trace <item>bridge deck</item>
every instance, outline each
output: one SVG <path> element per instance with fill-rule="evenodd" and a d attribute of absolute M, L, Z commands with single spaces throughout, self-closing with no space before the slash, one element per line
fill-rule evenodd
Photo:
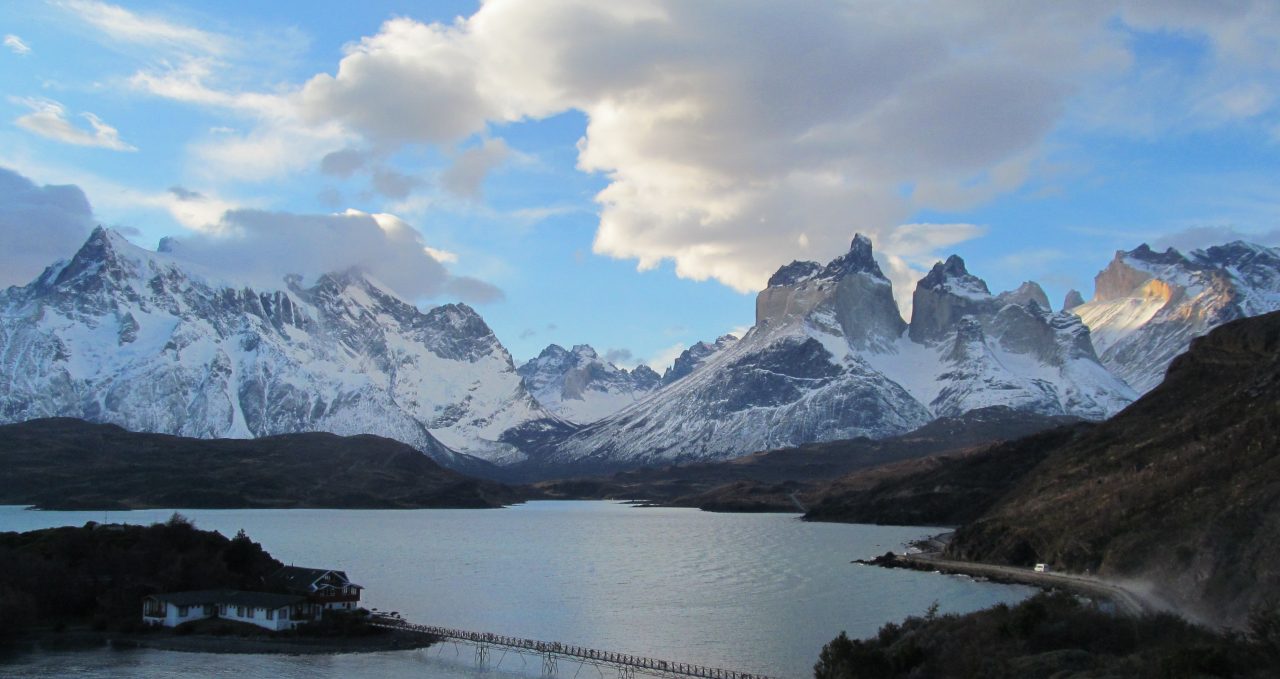
<path fill-rule="evenodd" d="M 704 679 L 776 679 L 769 676 L 657 659 L 558 643 L 526 639 L 495 634 L 415 624 L 401 621 L 377 623 L 390 628 L 432 635 L 445 640 L 452 640 L 530 652 L 549 657 L 560 657 L 595 664 L 602 664 L 651 675 L 680 679 L 686 677 L 696 677 Z"/>

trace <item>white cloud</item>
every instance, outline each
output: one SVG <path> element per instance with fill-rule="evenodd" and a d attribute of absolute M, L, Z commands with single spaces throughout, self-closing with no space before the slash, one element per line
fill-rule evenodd
<path fill-rule="evenodd" d="M 506 160 L 510 154 L 510 150 L 503 139 L 484 139 L 481 144 L 467 149 L 457 156 L 450 167 L 441 175 L 439 180 L 442 188 L 457 196 L 468 199 L 480 199 L 482 186 L 486 177 Z"/>
<path fill-rule="evenodd" d="M 31 49 L 19 36 L 12 34 L 8 34 L 4 36 L 3 42 L 4 46 L 11 50 L 15 54 L 21 56 L 25 56 L 31 53 Z"/>
<path fill-rule="evenodd" d="M 333 75 L 320 74 L 305 84 L 297 101 L 309 122 L 336 122 L 381 146 L 422 142 L 450 147 L 486 130 L 489 124 L 581 110 L 590 122 L 579 148 L 579 168 L 607 176 L 594 251 L 637 261 L 642 270 L 672 259 L 679 275 L 697 280 L 714 278 L 742 291 L 756 290 L 779 262 L 802 253 L 821 258 L 839 253 L 854 230 L 885 237 L 916 207 L 947 207 L 983 200 L 1025 182 L 1040 142 L 1055 123 L 1079 73 L 1105 61 L 1092 55 L 1115 47 L 1097 35 L 1112 12 L 1103 9 L 942 7 L 933 12 L 891 3 L 781 7 L 773 3 L 692 4 L 661 0 L 606 4 L 561 0 L 533 3 L 490 0 L 470 18 L 445 25 L 395 19 L 350 48 Z M 463 196 L 475 191 L 492 160 L 479 157 L 463 154 L 441 181 Z M 917 198 L 902 195 L 898 187 L 909 180 L 919 188 Z"/>
<path fill-rule="evenodd" d="M 113 39 L 123 42 L 152 46 L 161 46 L 183 52 L 194 51 L 212 55 L 220 55 L 229 51 L 231 41 L 224 36 L 170 21 L 161 17 L 141 15 L 119 6 L 95 0 L 58 0 L 54 4 L 60 6 Z"/>
<path fill-rule="evenodd" d="M 257 119 L 256 129 L 194 145 L 195 163 L 220 176 L 263 178 L 313 166 L 328 154 L 355 147 L 374 149 L 382 158 L 404 145 L 427 144 L 458 155 L 454 166 L 440 176 L 442 188 L 464 197 L 477 195 L 486 172 L 499 162 L 499 139 L 473 146 L 500 124 L 579 110 L 589 121 L 578 147 L 578 168 L 604 176 L 594 252 L 633 260 L 644 270 L 672 260 L 678 275 L 696 280 L 715 279 L 743 292 L 758 289 L 779 263 L 800 256 L 821 260 L 840 253 L 855 230 L 873 237 L 905 302 L 923 261 L 947 245 L 981 233 L 971 228 L 920 229 L 900 225 L 919 209 L 962 210 L 1024 185 L 1040 171 L 1049 134 L 1064 123 L 1153 132 L 1206 101 L 1196 124 L 1272 123 L 1278 100 L 1271 84 L 1280 61 L 1280 6 L 1273 2 L 1212 3 L 1118 0 L 1078 3 L 853 2 L 781 4 L 767 0 L 692 3 L 669 0 L 601 3 L 584 0 L 487 0 L 471 17 L 446 24 L 395 18 L 350 46 L 333 72 L 317 74 L 291 91 L 240 93 L 211 86 L 213 62 L 195 57 L 168 71 L 140 73 L 134 84 L 160 96 L 236 110 Z M 1134 34 L 1170 31 L 1206 41 L 1206 66 L 1169 79 L 1132 50 Z M 375 188 L 407 205 L 420 200 L 403 182 L 375 180 Z"/>
<path fill-rule="evenodd" d="M 77 186 L 38 186 L 27 178 L 9 169 L 0 168 L 0 287 L 27 284 L 55 260 L 70 256 L 86 238 L 94 223 L 92 209 L 83 192 Z"/>
<path fill-rule="evenodd" d="M 90 130 L 75 126 L 67 119 L 67 111 L 63 105 L 53 100 L 41 98 L 21 98 L 12 100 L 28 107 L 32 112 L 17 118 L 14 123 L 24 129 L 46 138 L 69 144 L 110 149 L 118 151 L 136 151 L 136 148 L 120 139 L 118 131 L 91 113 L 80 114 L 89 124 Z"/>
<path fill-rule="evenodd" d="M 277 284 L 285 274 L 298 274 L 311 281 L 320 274 L 360 268 L 408 299 L 447 297 L 480 303 L 501 299 L 502 292 L 486 282 L 451 274 L 438 260 L 427 254 L 425 240 L 416 229 L 392 214 L 368 214 L 356 210 L 330 215 L 300 214 L 244 209 L 225 212 L 216 233 L 195 234 L 173 239 L 170 245 L 173 255 L 210 268 L 231 277 L 267 284 Z"/>
<path fill-rule="evenodd" d="M 450 251 L 439 249 L 428 246 L 424 246 L 424 251 L 431 257 L 442 264 L 455 263 L 458 261 L 458 255 Z"/>
<path fill-rule="evenodd" d="M 674 362 L 687 347 L 684 343 L 678 343 L 661 350 L 645 361 L 645 364 L 660 374 L 673 365 Z"/>

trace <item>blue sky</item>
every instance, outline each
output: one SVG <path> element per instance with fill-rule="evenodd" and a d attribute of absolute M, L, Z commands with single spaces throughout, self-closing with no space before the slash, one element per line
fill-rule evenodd
<path fill-rule="evenodd" d="M 279 267 L 327 266 L 348 256 L 427 306 L 461 298 L 475 305 L 518 360 L 531 357 L 548 343 L 589 343 L 623 362 L 668 362 L 674 350 L 752 323 L 755 291 L 775 268 L 795 258 L 827 260 L 840 253 L 856 230 L 870 234 L 905 306 L 912 284 L 933 261 L 956 251 L 997 291 L 1037 279 L 1057 304 L 1072 286 L 1091 295 L 1093 275 L 1119 250 L 1144 242 L 1188 248 L 1241 237 L 1269 244 L 1280 242 L 1280 9 L 1273 3 L 1090 2 L 1055 8 L 1031 3 L 826 3 L 517 1 L 465 2 L 130 2 L 16 0 L 0 6 L 0 165 L 38 184 L 73 184 L 85 191 L 96 221 L 121 228 L 144 247 L 172 235 L 234 268 L 236 247 L 279 254 Z M 27 280 L 24 230 L 46 229 L 42 248 L 74 249 L 79 230 L 0 218 L 11 284 Z"/>

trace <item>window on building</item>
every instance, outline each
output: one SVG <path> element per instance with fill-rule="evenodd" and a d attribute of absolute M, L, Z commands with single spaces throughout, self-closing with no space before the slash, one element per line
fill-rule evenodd
<path fill-rule="evenodd" d="M 245 608 L 242 606 L 236 606 L 236 613 L 237 617 L 245 617 Z"/>
<path fill-rule="evenodd" d="M 290 612 L 288 608 L 286 608 L 281 610 L 281 620 L 287 620 L 290 616 Z"/>
<path fill-rule="evenodd" d="M 247 617 L 251 619 L 255 617 L 256 609 L 252 607 L 248 609 L 248 615 Z"/>
<path fill-rule="evenodd" d="M 218 614 L 225 617 L 227 614 L 227 604 L 218 604 Z"/>
<path fill-rule="evenodd" d="M 275 614 L 274 609 L 266 609 L 266 620 L 274 620 Z"/>
<path fill-rule="evenodd" d="M 178 613 L 179 617 L 185 617 L 188 615 L 189 607 L 184 605 L 179 607 L 179 611 Z"/>

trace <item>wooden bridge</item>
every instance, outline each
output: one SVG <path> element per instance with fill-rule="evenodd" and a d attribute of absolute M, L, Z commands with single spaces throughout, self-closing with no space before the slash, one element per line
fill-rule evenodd
<path fill-rule="evenodd" d="M 382 618 L 375 626 L 430 635 L 443 640 L 467 643 L 476 646 L 476 663 L 485 666 L 491 661 L 490 649 L 512 650 L 518 653 L 536 654 L 542 658 L 542 672 L 544 676 L 556 675 L 560 659 L 579 663 L 578 672 L 586 665 L 617 670 L 620 679 L 632 679 L 639 674 L 675 679 L 694 677 L 704 679 L 776 679 L 768 676 L 600 650 L 555 642 L 549 642 L 478 632 L 415 624 L 396 619 Z"/>

